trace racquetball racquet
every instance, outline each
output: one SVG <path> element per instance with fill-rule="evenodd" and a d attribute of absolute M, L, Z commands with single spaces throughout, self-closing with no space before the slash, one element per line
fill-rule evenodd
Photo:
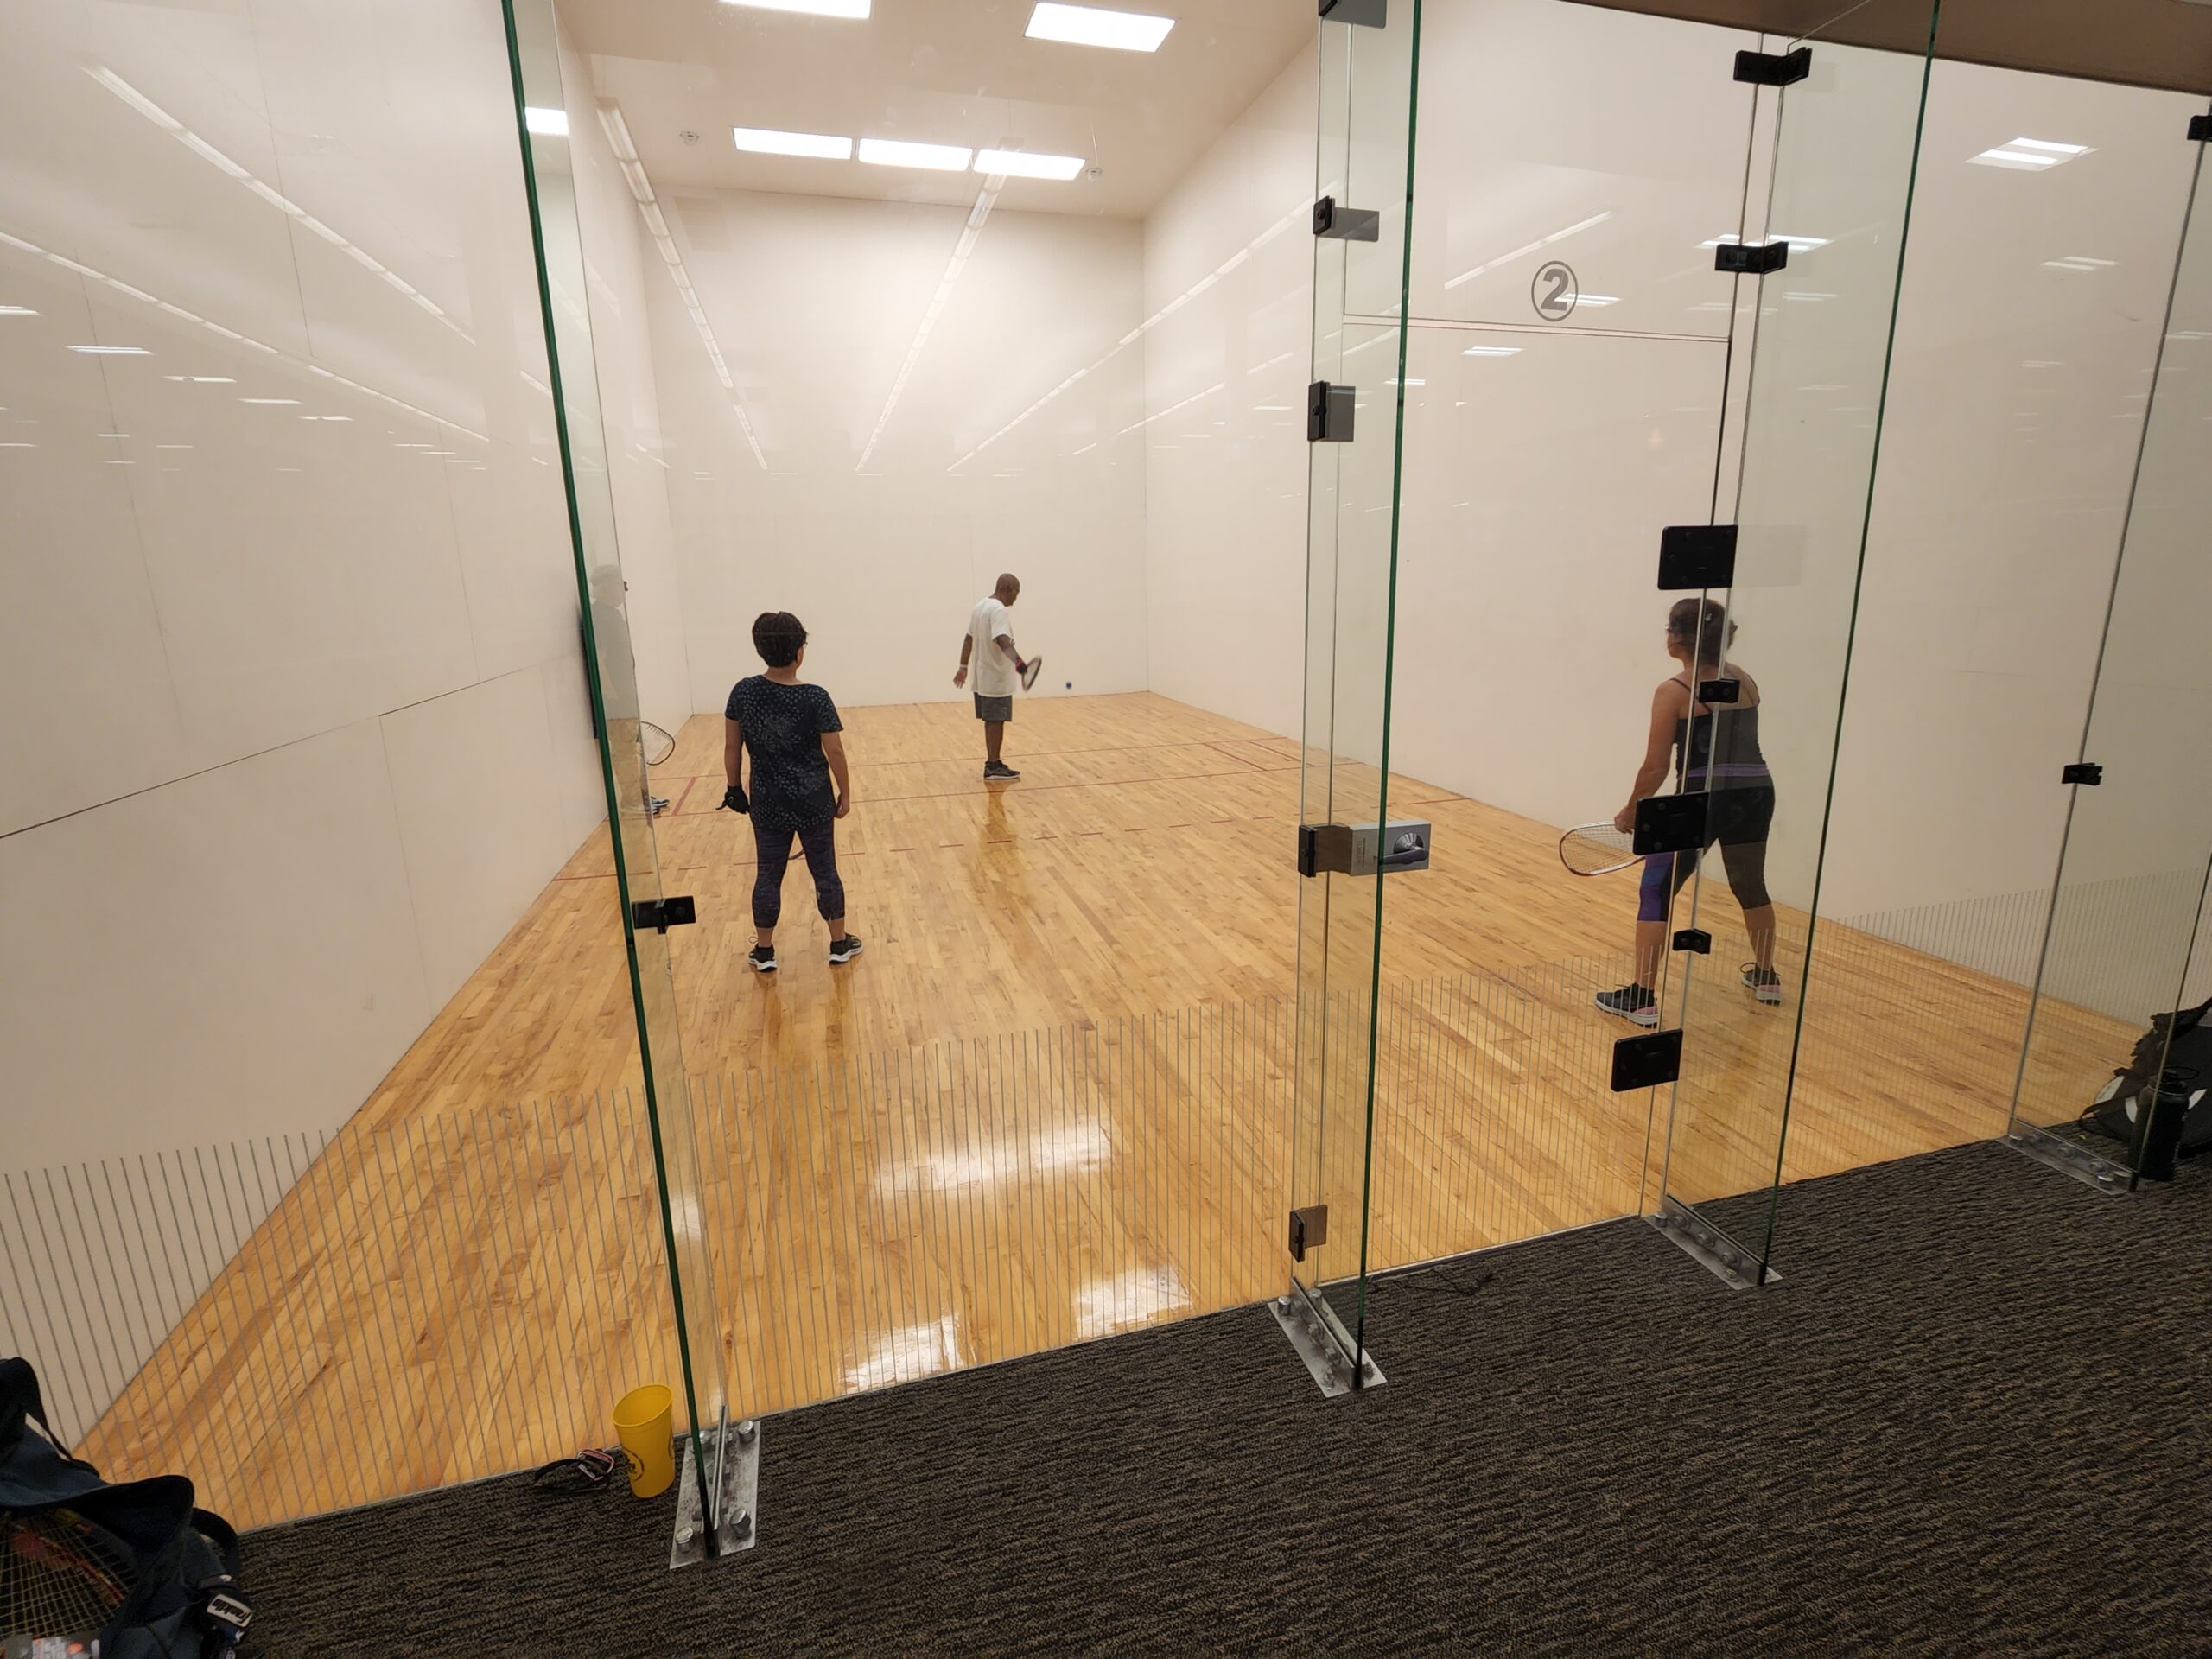
<path fill-rule="evenodd" d="M 1583 877 L 1606 874 L 1629 868 L 1642 860 L 1632 849 L 1632 834 L 1618 830 L 1611 821 L 1570 827 L 1560 837 L 1558 851 L 1563 866 L 1571 873 Z"/>
<path fill-rule="evenodd" d="M 58 1508 L 0 1519 L 0 1637 L 88 1638 L 96 1636 L 109 1624 L 125 1598 L 133 1566 L 116 1540 L 70 1510 Z M 0 1648 L 15 1652 L 13 1644 L 0 1639 Z"/>
<path fill-rule="evenodd" d="M 1029 658 L 1020 667 L 1019 675 L 1021 687 L 1026 691 L 1033 688 L 1040 674 L 1045 659 L 1040 654 Z"/>
<path fill-rule="evenodd" d="M 649 721 L 639 721 L 639 742 L 646 764 L 656 766 L 664 763 L 673 753 L 676 746 L 676 739 L 665 730 Z"/>

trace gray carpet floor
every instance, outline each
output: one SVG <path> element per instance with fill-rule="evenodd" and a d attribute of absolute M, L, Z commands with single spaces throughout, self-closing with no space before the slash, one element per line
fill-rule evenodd
<path fill-rule="evenodd" d="M 262 1654 L 1447 1653 L 1480 1655 L 2212 1655 L 2212 1166 L 2131 1198 L 2104 1198 L 1998 1147 L 1974 1147 L 1805 1184 L 1784 1194 L 1775 1287 L 1733 1294 L 1636 1220 L 1499 1250 L 1377 1284 L 1368 1326 L 1388 1387 L 1324 1402 L 1264 1309 L 1239 1311 L 807 1409 L 764 1425 L 760 1546 L 736 1559 L 668 1573 L 671 1502 L 546 1495 L 509 1479 L 251 1535 L 245 1550 Z"/>

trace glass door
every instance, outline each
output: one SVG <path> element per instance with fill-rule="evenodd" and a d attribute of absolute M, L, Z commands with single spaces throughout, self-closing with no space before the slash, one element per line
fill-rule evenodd
<path fill-rule="evenodd" d="M 1800 38 L 1767 37 L 1761 77 L 1772 90 L 1771 179 L 1764 224 L 1747 222 L 1714 249 L 1739 286 L 1736 352 L 1750 356 L 1742 453 L 1730 531 L 1693 550 L 1670 581 L 1662 552 L 1670 645 L 1694 689 L 1680 755 L 1684 795 L 1701 804 L 1675 846 L 1672 948 L 1681 1047 L 1656 1222 L 1732 1284 L 1758 1285 L 1768 1278 L 1774 1214 L 1804 1007 L 1821 988 L 1813 959 L 1821 867 L 1890 363 L 1898 282 L 1909 220 L 1937 6 L 1930 0 L 1863 0 Z"/>
<path fill-rule="evenodd" d="M 1312 369 L 1306 414 L 1310 448 L 1306 665 L 1301 776 L 1295 1104 L 1290 1225 L 1291 1295 L 1321 1341 L 1331 1376 L 1352 1389 L 1379 1377 L 1365 1352 L 1365 1286 L 1381 919 L 1387 874 L 1425 862 L 1427 846 L 1396 848 L 1389 826 L 1389 683 L 1404 409 L 1406 293 L 1421 9 L 1418 0 L 1334 0 L 1320 19 Z"/>
<path fill-rule="evenodd" d="M 2205 1139 L 2206 1087 L 2196 1008 L 2212 996 L 2212 964 L 2203 943 L 2209 861 L 2212 861 L 2212 770 L 2204 764 L 2206 734 L 2212 731 L 2212 672 L 2198 637 L 2212 588 L 2204 538 L 2212 493 L 2203 461 L 2212 396 L 2212 236 L 2196 217 L 2205 211 L 2202 143 L 2176 130 L 2174 143 L 2196 142 L 2198 172 L 2170 294 L 2163 341 L 2145 411 L 2133 495 L 2104 628 L 2097 677 L 2077 764 L 2049 782 L 2073 796 L 2008 1131 L 2015 1146 L 2103 1186 L 2171 1175 L 2176 1141 L 2185 1128 L 2193 1147 Z"/>
<path fill-rule="evenodd" d="M 671 976 L 667 928 L 690 921 L 690 898 L 666 891 L 655 817 L 597 368 L 570 125 L 596 118 L 591 93 L 579 73 L 565 75 L 552 0 L 505 0 L 508 41 L 551 381 L 549 391 L 559 438 L 585 649 L 600 745 L 620 922 L 624 932 L 673 1304 L 689 1478 L 703 1497 L 703 1535 L 685 1539 L 680 1516 L 677 1553 L 717 1551 L 727 1417 L 716 1308 L 706 1244 L 697 1149 Z"/>

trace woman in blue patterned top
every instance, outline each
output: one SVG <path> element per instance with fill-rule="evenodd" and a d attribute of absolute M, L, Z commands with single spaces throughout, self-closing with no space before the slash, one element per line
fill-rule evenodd
<path fill-rule="evenodd" d="M 839 713 L 825 689 L 798 680 L 808 634 L 798 618 L 787 613 L 762 613 L 753 626 L 753 639 L 766 671 L 736 683 L 726 704 L 724 806 L 751 816 L 758 856 L 753 906 L 757 943 L 748 959 L 757 972 L 770 973 L 778 969 L 773 937 L 780 915 L 781 887 L 796 836 L 815 883 L 818 909 L 830 932 L 830 962 L 846 963 L 861 952 L 861 940 L 845 928 L 845 894 L 835 858 L 835 826 L 851 809 L 852 797 Z M 741 776 L 741 758 L 751 755 L 750 797 Z"/>

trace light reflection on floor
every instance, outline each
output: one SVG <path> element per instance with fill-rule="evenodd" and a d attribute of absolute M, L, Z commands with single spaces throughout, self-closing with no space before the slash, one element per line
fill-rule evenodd
<path fill-rule="evenodd" d="M 866 1357 L 845 1370 L 844 1380 L 849 1391 L 872 1389 L 955 1370 L 963 1363 L 957 1317 L 948 1312 L 932 1321 L 902 1326 L 874 1336 Z"/>
<path fill-rule="evenodd" d="M 922 1192 L 959 1191 L 1053 1174 L 1096 1173 L 1112 1160 L 1112 1147 L 1105 1128 L 1096 1118 L 1085 1118 L 1073 1124 L 928 1153 L 916 1160 L 886 1168 L 875 1181 L 878 1197 L 889 1201 Z"/>
<path fill-rule="evenodd" d="M 1100 1338 L 1188 1312 L 1193 1301 L 1173 1265 L 1161 1265 L 1128 1271 L 1109 1279 L 1092 1281 L 1077 1291 L 1073 1302 L 1078 1340 Z"/>

